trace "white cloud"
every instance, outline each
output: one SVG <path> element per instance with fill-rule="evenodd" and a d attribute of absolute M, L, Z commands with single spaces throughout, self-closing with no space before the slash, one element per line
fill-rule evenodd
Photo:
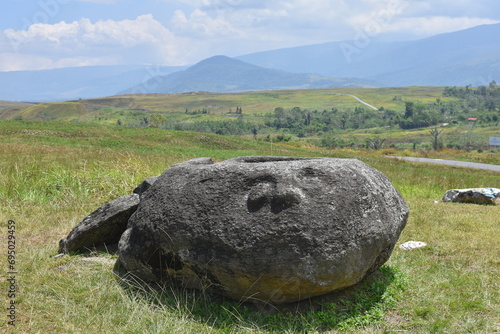
<path fill-rule="evenodd" d="M 206 12 L 196 9 L 187 17 L 183 11 L 179 10 L 175 11 L 174 15 L 171 21 L 172 29 L 177 33 L 195 38 L 203 39 L 207 37 L 220 36 L 235 34 L 237 32 L 227 20 L 220 16 L 213 18 L 209 16 Z"/>
<path fill-rule="evenodd" d="M 366 32 L 373 38 L 380 36 L 389 39 L 409 39 L 425 37 L 435 34 L 464 29 L 477 25 L 500 22 L 500 1 L 496 0 L 279 0 L 272 1 L 255 0 L 143 0 L 148 10 L 157 5 L 166 10 L 162 23 L 149 14 L 126 20 L 91 20 L 86 18 L 49 24 L 38 23 L 30 25 L 21 30 L 8 29 L 0 33 L 0 53 L 4 52 L 2 60 L 9 59 L 9 66 L 2 63 L 0 67 L 19 68 L 23 66 L 41 67 L 88 64 L 123 64 L 128 63 L 181 65 L 195 62 L 215 54 L 234 56 L 259 51 L 317 43 L 354 39 L 360 30 Z M 85 8 L 93 1 L 92 8 L 104 3 L 107 10 L 115 9 L 127 14 L 124 0 L 50 0 L 60 3 L 79 2 L 78 7 Z M 60 21 L 66 12 L 61 9 L 57 16 Z"/>
<path fill-rule="evenodd" d="M 184 39 L 176 37 L 150 14 L 139 16 L 133 20 L 116 21 L 112 20 L 102 20 L 94 23 L 85 18 L 69 23 L 63 21 L 55 24 L 33 24 L 26 30 L 18 30 L 9 29 L 3 32 L 17 53 L 39 59 L 44 64 L 51 58 L 53 65 L 59 67 L 66 64 L 77 66 L 83 63 L 90 63 L 95 64 L 101 58 L 102 62 L 112 60 L 116 63 L 137 63 L 178 64 L 183 63 L 183 48 L 186 44 Z"/>
<path fill-rule="evenodd" d="M 114 20 L 99 21 L 93 24 L 89 19 L 83 18 L 70 24 L 63 21 L 55 24 L 43 24 L 39 23 L 31 25 L 27 30 L 16 31 L 12 29 L 8 29 L 4 33 L 10 39 L 17 42 L 21 47 L 24 44 L 49 42 L 47 43 L 52 44 L 61 45 L 65 43 L 85 42 L 87 46 L 107 44 L 121 45 L 125 47 L 129 47 L 141 44 L 153 43 L 163 39 L 168 39 L 174 36 L 149 14 L 140 16 L 134 20 L 112 21 Z"/>
<path fill-rule="evenodd" d="M 367 29 L 377 34 L 398 32 L 412 38 L 424 37 L 434 34 L 469 28 L 475 25 L 499 22 L 500 18 L 500 2 L 495 0 L 352 0 L 278 0 L 274 1 L 252 0 L 182 0 L 207 16 L 216 17 L 223 17 L 227 25 L 254 40 L 271 39 L 283 41 L 278 47 L 288 43 L 314 43 L 350 39 L 361 29 Z M 188 19 L 186 25 L 194 22 Z"/>

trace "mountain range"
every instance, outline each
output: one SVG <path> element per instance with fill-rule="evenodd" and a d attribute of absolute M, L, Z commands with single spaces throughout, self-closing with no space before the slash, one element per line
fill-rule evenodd
<path fill-rule="evenodd" d="M 337 42 L 297 47 L 258 53 L 238 57 L 238 59 L 261 66 L 288 71 L 317 73 L 324 76 L 354 77 L 378 82 L 380 86 L 449 86 L 484 85 L 500 77 L 500 24 L 490 24 L 450 33 L 442 34 L 420 40 L 400 42 L 379 42 L 368 38 L 351 41 Z"/>
<path fill-rule="evenodd" d="M 145 65 L 129 66 L 99 66 L 56 69 L 52 70 L 0 72 L 0 100 L 21 101 L 52 101 L 99 97 L 127 93 L 178 93 L 194 91 L 229 92 L 260 90 L 356 87 L 393 86 L 446 86 L 485 85 L 493 80 L 500 81 L 500 24 L 491 24 L 413 41 L 393 42 L 381 42 L 366 35 L 351 41 L 335 42 L 275 50 L 245 55 L 234 58 L 219 56 L 209 58 L 189 67 L 149 66 Z"/>

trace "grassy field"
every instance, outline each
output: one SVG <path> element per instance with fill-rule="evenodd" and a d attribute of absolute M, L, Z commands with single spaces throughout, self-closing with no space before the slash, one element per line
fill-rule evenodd
<path fill-rule="evenodd" d="M 251 120 L 264 114 L 272 112 L 277 106 L 286 109 L 297 107 L 309 110 L 326 110 L 362 107 L 363 105 L 352 97 L 344 94 L 352 94 L 375 106 L 400 111 L 404 110 L 406 101 L 434 102 L 437 98 L 446 101 L 454 99 L 442 97 L 443 87 L 405 87 L 400 88 L 340 89 L 289 90 L 248 92 L 240 93 L 218 93 L 198 92 L 178 94 L 160 94 L 116 96 L 94 99 L 65 102 L 44 103 L 11 109 L 5 104 L 5 112 L 0 115 L 0 119 L 8 119 L 21 118 L 27 120 L 49 120 L 89 122 L 115 124 L 119 120 L 126 123 L 136 121 L 141 117 L 153 113 L 163 113 L 173 120 L 196 121 L 205 119 L 218 120 L 213 116 L 218 116 L 226 119 L 234 114 L 236 107 L 241 107 L 247 119 Z M 210 114 L 200 115 L 186 115 L 185 110 L 190 112 L 206 109 Z"/>
<path fill-rule="evenodd" d="M 489 137 L 493 137 L 500 136 L 500 126 L 476 127 L 466 123 L 466 125 L 451 127 L 439 127 L 437 131 L 443 131 L 439 139 L 444 149 L 438 150 L 433 150 L 432 145 L 432 137 L 429 133 L 436 127 L 428 127 L 408 130 L 381 128 L 340 131 L 335 134 L 336 137 L 341 138 L 347 143 L 362 143 L 374 138 L 379 137 L 385 141 L 384 148 L 385 155 L 400 155 L 459 160 L 495 164 L 500 164 L 500 151 L 498 147 L 488 147 Z M 448 149 L 446 146 L 450 144 L 459 144 L 466 147 L 467 143 L 472 146 L 484 148 L 479 153 L 478 150 L 466 150 Z"/>
<path fill-rule="evenodd" d="M 59 121 L 74 123 L 137 126 L 152 126 L 172 129 L 240 135 L 252 137 L 251 127 L 255 127 L 260 139 L 285 133 L 295 141 L 306 141 L 325 147 L 330 144 L 321 144 L 326 139 L 336 138 L 337 146 L 360 147 L 366 146 L 367 141 L 379 137 L 385 141 L 384 147 L 394 147 L 400 150 L 427 151 L 432 149 L 430 128 L 421 128 L 402 130 L 395 124 L 390 127 L 379 125 L 384 123 L 376 123 L 358 128 L 340 129 L 339 119 L 332 121 L 336 125 L 326 130 L 317 129 L 301 137 L 290 128 L 279 129 L 272 126 L 274 111 L 278 106 L 287 111 L 295 107 L 310 111 L 330 111 L 334 108 L 352 115 L 356 107 L 366 107 L 348 94 L 354 94 L 370 104 L 404 114 L 406 101 L 423 104 L 458 100 L 456 98 L 442 97 L 444 87 L 402 87 L 396 88 L 343 89 L 290 90 L 235 93 L 217 93 L 199 92 L 175 94 L 124 95 L 85 100 L 34 104 L 0 101 L 0 120 L 14 120 Z M 442 128 L 441 141 L 444 147 L 487 150 L 489 136 L 500 136 L 499 122 L 477 125 L 462 122 Z M 163 119 L 156 125 L 148 123 L 155 115 Z M 241 108 L 242 114 L 237 114 L 237 108 Z M 369 114 L 378 112 L 370 109 Z M 206 122 L 213 124 L 211 128 Z"/>
<path fill-rule="evenodd" d="M 443 203 L 439 201 L 446 190 L 453 188 L 478 187 L 500 187 L 500 174 L 496 172 L 396 161 L 371 152 L 324 150 L 297 144 L 280 144 L 198 133 L 187 133 L 148 128 L 131 128 L 54 122 L 0 121 L 0 181 L 2 261 L 0 332 L 25 333 L 375 333 L 494 333 L 500 331 L 500 256 L 498 244 L 500 207 Z M 167 286 L 157 288 L 127 283 L 113 273 L 116 256 L 103 253 L 84 254 L 56 258 L 58 243 L 79 221 L 103 203 L 128 193 L 146 177 L 159 174 L 172 164 L 197 157 L 212 157 L 217 161 L 243 155 L 265 155 L 355 157 L 384 172 L 407 201 L 411 209 L 410 218 L 398 244 L 410 240 L 425 241 L 428 247 L 411 251 L 396 249 L 386 265 L 358 286 L 332 295 L 277 310 L 269 305 L 259 307 L 241 304 Z M 9 220 L 15 221 L 16 230 L 16 328 L 7 325 L 8 290 L 7 236 Z"/>

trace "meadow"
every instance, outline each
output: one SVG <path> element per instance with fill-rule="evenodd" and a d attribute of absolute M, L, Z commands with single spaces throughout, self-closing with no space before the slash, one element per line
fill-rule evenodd
<path fill-rule="evenodd" d="M 179 94 L 124 95 L 73 101 L 29 104 L 0 101 L 0 120 L 27 120 L 62 121 L 70 123 L 117 125 L 131 127 L 155 127 L 176 130 L 192 131 L 245 137 L 278 142 L 283 138 L 294 141 L 303 141 L 326 148 L 367 148 L 372 140 L 383 140 L 383 147 L 425 152 L 433 149 L 430 131 L 436 127 L 443 131 L 440 141 L 441 147 L 468 151 L 488 151 L 489 136 L 499 136 L 499 114 L 487 103 L 497 103 L 474 93 L 479 90 L 470 90 L 467 96 L 445 94 L 448 88 L 440 87 L 401 87 L 397 88 L 289 90 L 228 93 L 195 92 Z M 354 98 L 352 94 L 381 110 L 370 109 Z M 499 96 L 500 89 L 496 86 L 486 91 Z M 470 122 L 467 118 L 477 118 L 476 122 Z"/>
<path fill-rule="evenodd" d="M 0 202 L 0 230 L 2 250 L 0 291 L 1 299 L 0 332 L 15 333 L 328 333 L 500 333 L 500 256 L 498 244 L 500 206 L 443 203 L 439 200 L 447 189 L 474 187 L 500 187 L 500 174 L 496 172 L 398 161 L 384 157 L 383 152 L 321 149 L 304 143 L 277 143 L 211 134 L 64 122 L 0 121 Z M 56 258 L 59 240 L 87 215 L 104 203 L 131 192 L 144 178 L 159 174 L 173 164 L 197 157 L 211 157 L 218 161 L 244 155 L 319 156 L 359 159 L 385 173 L 410 206 L 410 217 L 398 243 L 414 240 L 427 242 L 427 247 L 411 251 L 404 251 L 396 247 L 390 260 L 377 272 L 355 287 L 326 296 L 281 308 L 243 304 L 188 290 L 167 286 L 154 287 L 122 280 L 113 270 L 117 255 L 100 252 L 77 254 Z M 9 298 L 7 243 L 9 221 L 15 222 L 16 252 L 16 297 Z M 15 327 L 8 325 L 7 308 L 12 299 L 16 302 Z"/>
<path fill-rule="evenodd" d="M 45 103 L 12 107 L 12 102 L 0 102 L 0 111 L 6 111 L 0 114 L 0 119 L 55 120 L 74 122 L 89 122 L 111 124 L 115 125 L 119 119 L 124 123 L 135 122 L 144 115 L 155 113 L 167 115 L 177 121 L 193 122 L 208 119 L 212 120 L 231 119 L 237 117 L 235 112 L 237 107 L 241 108 L 248 121 L 260 122 L 263 116 L 268 113 L 272 113 L 277 106 L 286 109 L 297 107 L 309 110 L 353 109 L 364 106 L 348 94 L 355 95 L 378 108 L 382 107 L 399 111 L 404 111 L 406 101 L 419 101 L 423 103 L 430 103 L 439 98 L 444 102 L 458 100 L 453 97 L 442 97 L 443 87 L 403 87 L 402 88 L 336 89 L 290 90 L 245 92 L 239 93 L 221 93 L 197 92 L 170 94 L 125 95 L 73 101 Z M 202 110 L 206 110 L 208 114 L 190 114 Z"/>

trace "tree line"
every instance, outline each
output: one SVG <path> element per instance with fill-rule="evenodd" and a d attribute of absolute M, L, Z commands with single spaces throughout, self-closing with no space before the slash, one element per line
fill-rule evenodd
<path fill-rule="evenodd" d="M 225 120 L 169 121 L 163 114 L 155 113 L 142 117 L 140 126 L 158 127 L 176 130 L 206 132 L 224 135 L 253 135 L 255 139 L 260 135 L 272 140 L 264 135 L 284 133 L 302 138 L 311 137 L 321 138 L 320 145 L 329 147 L 347 145 L 336 138 L 335 133 L 357 129 L 376 128 L 394 128 L 409 129 L 439 126 L 444 123 L 458 124 L 467 123 L 470 118 L 475 118 L 477 124 L 498 124 L 500 120 L 500 87 L 493 81 L 488 85 L 475 88 L 470 86 L 462 87 L 446 87 L 443 91 L 443 97 L 454 97 L 452 101 L 443 101 L 440 97 L 431 102 L 409 101 L 404 101 L 404 110 L 397 111 L 383 108 L 376 110 L 360 107 L 340 109 L 334 107 L 329 110 L 307 110 L 298 106 L 287 109 L 277 106 L 272 112 L 262 115 L 258 120 L 254 116 L 251 121 L 247 121 L 241 107 L 236 107 L 237 119 Z M 384 142 L 375 139 L 366 143 L 367 147 L 380 147 Z M 186 110 L 186 114 L 209 114 L 208 110 L 204 109 L 192 111 Z M 393 100 L 403 101 L 403 97 L 395 97 Z"/>

